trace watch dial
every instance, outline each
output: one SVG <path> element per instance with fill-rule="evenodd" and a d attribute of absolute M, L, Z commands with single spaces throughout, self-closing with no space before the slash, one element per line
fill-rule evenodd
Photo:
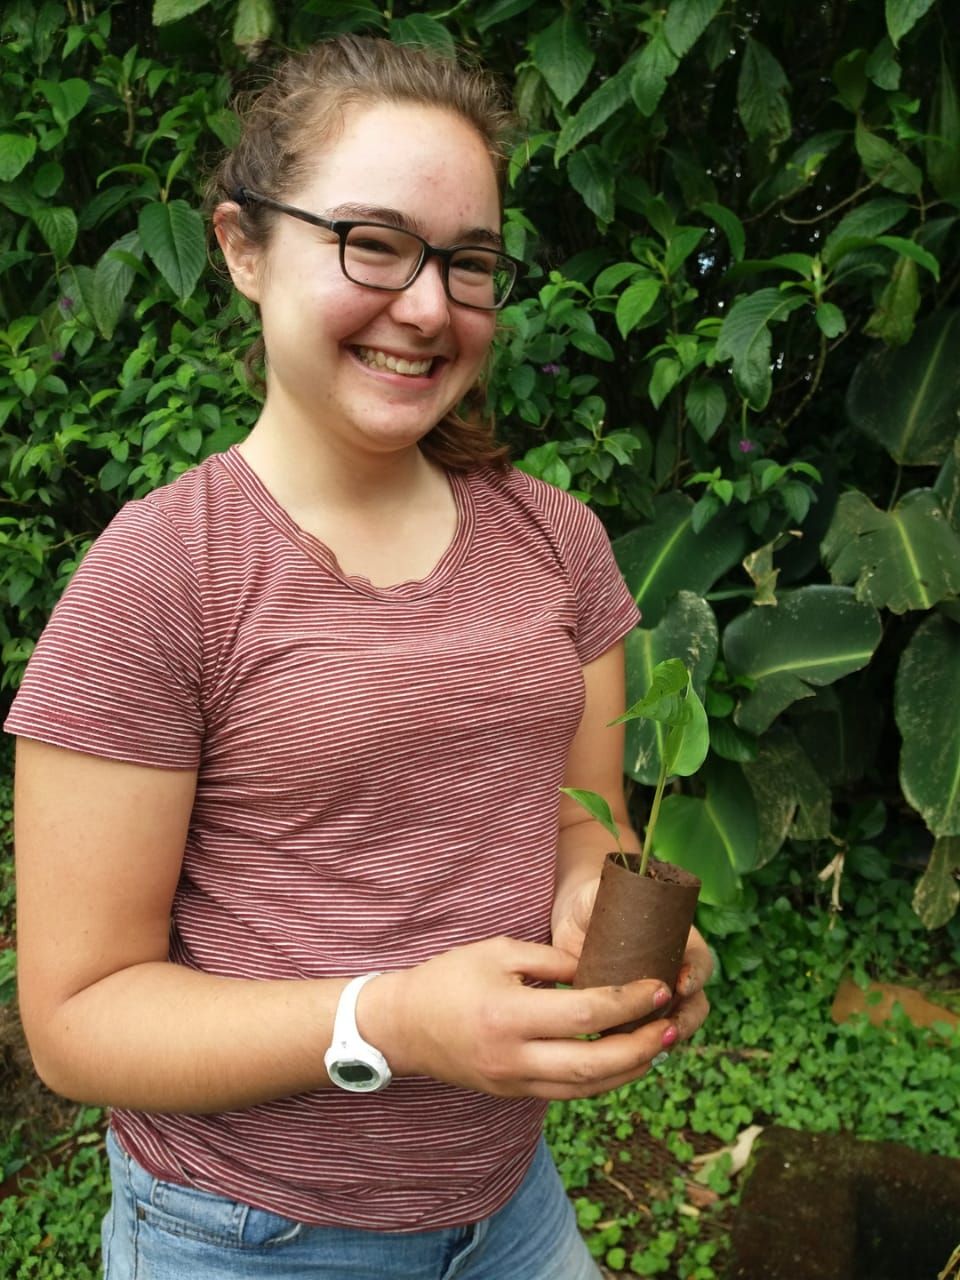
<path fill-rule="evenodd" d="M 359 1062 L 342 1062 L 337 1065 L 336 1071 L 339 1078 L 347 1084 L 358 1085 L 367 1084 L 377 1079 L 376 1072 L 366 1064 Z"/>

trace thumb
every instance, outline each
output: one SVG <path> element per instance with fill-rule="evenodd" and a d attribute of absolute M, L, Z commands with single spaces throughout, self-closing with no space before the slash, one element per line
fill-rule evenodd
<path fill-rule="evenodd" d="M 518 975 L 542 981 L 567 983 L 572 982 L 578 963 L 577 958 L 554 946 L 517 941 L 509 959 L 510 966 Z"/>

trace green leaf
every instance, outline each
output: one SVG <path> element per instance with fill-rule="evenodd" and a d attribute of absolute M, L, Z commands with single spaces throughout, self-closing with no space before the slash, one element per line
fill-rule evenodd
<path fill-rule="evenodd" d="M 629 61 L 589 96 L 575 114 L 563 124 L 556 142 L 554 158 L 557 163 L 604 123 L 630 99 L 630 86 L 635 67 L 633 59 Z"/>
<path fill-rule="evenodd" d="M 154 0 L 152 15 L 153 25 L 158 26 L 177 21 L 186 16 L 199 10 L 207 5 L 210 0 Z"/>
<path fill-rule="evenodd" d="M 853 584 L 857 599 L 899 614 L 915 609 L 928 609 L 938 602 L 960 594 L 960 537 L 946 519 L 937 495 L 927 488 L 906 494 L 892 511 L 880 511 L 864 494 L 854 491 L 842 494 L 822 546 L 824 561 L 834 583 Z"/>
<path fill-rule="evenodd" d="M 746 548 L 746 531 L 727 513 L 716 518 L 704 534 L 696 534 L 692 528 L 693 501 L 685 495 L 674 492 L 658 496 L 653 501 L 653 519 L 619 538 L 613 544 L 619 566 L 635 599 L 642 610 L 644 627 L 655 627 L 663 617 L 669 602 L 682 589 L 703 596 L 722 575 L 739 562 Z"/>
<path fill-rule="evenodd" d="M 960 199 L 960 106 L 956 87 L 942 49 L 940 71 L 932 99 L 925 143 L 927 173 L 934 188 L 940 196 L 949 199 Z"/>
<path fill-rule="evenodd" d="M 836 337 L 845 331 L 847 327 L 843 312 L 835 304 L 828 302 L 823 302 L 816 309 L 815 316 L 816 322 L 822 333 L 829 339 Z"/>
<path fill-rule="evenodd" d="M 789 835 L 799 839 L 825 839 L 830 835 L 831 812 L 831 792 L 792 732 L 781 726 L 776 726 L 759 739 L 759 748 L 755 760 L 743 764 L 743 772 L 754 798 L 758 818 L 757 867 L 765 865 L 780 849 Z"/>
<path fill-rule="evenodd" d="M 901 76 L 901 67 L 897 60 L 895 50 L 888 36 L 884 36 L 877 44 L 868 58 L 865 69 L 868 77 L 880 88 L 889 91 L 894 91 L 899 88 Z"/>
<path fill-rule="evenodd" d="M 840 99 L 850 111 L 856 113 L 861 107 L 867 92 L 866 55 L 864 50 L 858 48 L 838 59 L 833 68 L 832 77 L 838 89 Z"/>
<path fill-rule="evenodd" d="M 455 55 L 455 43 L 452 34 L 440 21 L 428 14 L 412 14 L 406 17 L 392 20 L 389 29 L 390 39 L 397 44 L 409 44 L 436 49 L 449 56 Z"/>
<path fill-rule="evenodd" d="M 880 339 L 889 347 L 899 347 L 907 343 L 913 335 L 916 315 L 920 304 L 920 296 L 917 266 L 912 257 L 902 256 L 895 262 L 891 277 L 881 295 L 876 307 L 864 326 L 864 333 Z"/>
<path fill-rule="evenodd" d="M 191 294 L 203 270 L 205 262 L 205 243 L 203 217 L 181 200 L 146 205 L 140 211 L 138 227 L 143 248 L 179 299 L 185 299 Z"/>
<path fill-rule="evenodd" d="M 653 844 L 656 855 L 697 875 L 702 881 L 700 900 L 709 905 L 725 905 L 737 900 L 740 875 L 755 869 L 757 848 L 757 819 L 752 794 L 738 765 L 722 760 L 711 760 L 704 772 L 706 794 L 704 799 L 683 795 L 667 795 L 663 802 Z"/>
<path fill-rule="evenodd" d="M 902 739 L 900 781 L 905 798 L 920 814 L 935 836 L 960 836 L 960 716 L 956 713 L 960 702 L 960 626 L 935 614 L 920 625 L 900 658 L 895 687 L 895 717 Z"/>
<path fill-rule="evenodd" d="M 236 46 L 244 49 L 258 47 L 268 40 L 276 25 L 276 16 L 273 0 L 239 0 L 233 28 L 233 41 Z"/>
<path fill-rule="evenodd" d="M 595 820 L 601 824 L 614 839 L 618 848 L 621 848 L 621 839 L 619 829 L 614 819 L 609 805 L 603 797 L 594 792 L 580 789 L 562 787 L 558 789 L 577 803 Z"/>
<path fill-rule="evenodd" d="M 9 182 L 14 180 L 28 164 L 35 153 L 37 144 L 35 137 L 4 132 L 0 134 L 0 182 Z"/>
<path fill-rule="evenodd" d="M 618 299 L 615 315 L 617 326 L 622 337 L 626 338 L 629 334 L 649 312 L 657 300 L 663 286 L 661 281 L 653 277 L 646 277 L 629 286 Z"/>
<path fill-rule="evenodd" d="M 648 394 L 655 408 L 659 408 L 664 400 L 680 379 L 682 375 L 682 368 L 679 362 L 671 357 L 662 357 L 655 362 L 648 389 Z"/>
<path fill-rule="evenodd" d="M 474 25 L 479 33 L 483 34 L 491 27 L 527 11 L 533 6 L 536 0 L 495 0 L 481 10 L 474 18 Z"/>
<path fill-rule="evenodd" d="M 901 40 L 926 13 L 935 0 L 885 0 L 885 16 L 887 29 L 892 44 L 897 48 Z"/>
<path fill-rule="evenodd" d="M 46 200 L 53 196 L 60 189 L 66 175 L 63 168 L 58 162 L 47 162 L 33 175 L 33 189 L 40 198 Z"/>
<path fill-rule="evenodd" d="M 91 309 L 95 321 L 102 335 L 108 339 L 112 336 L 126 299 L 136 274 L 134 268 L 115 251 L 127 254 L 135 253 L 140 244 L 138 232 L 129 232 L 111 245 L 98 262 L 94 271 L 92 304 Z"/>
<path fill-rule="evenodd" d="M 780 594 L 776 608 L 752 608 L 734 619 L 726 628 L 723 639 L 724 658 L 731 673 L 754 681 L 754 687 L 745 694 L 735 715 L 736 724 L 753 733 L 763 733 L 787 706 L 799 699 L 810 697 L 815 687 L 827 685 L 867 665 L 881 637 L 881 625 L 875 608 L 857 601 L 851 589 L 837 586 L 813 585 Z"/>
<path fill-rule="evenodd" d="M 685 408 L 688 416 L 699 436 L 706 442 L 710 440 L 723 420 L 726 413 L 727 403 L 726 395 L 722 387 L 703 376 L 694 380 L 688 388 L 685 399 Z"/>
<path fill-rule="evenodd" d="M 78 227 L 76 216 L 71 209 L 64 206 L 41 206 L 34 210 L 33 219 L 35 223 L 58 263 L 64 262 L 75 244 Z"/>
<path fill-rule="evenodd" d="M 725 206 L 712 202 L 704 202 L 699 205 L 699 211 L 705 214 L 719 226 L 726 236 L 734 262 L 741 262 L 745 249 L 745 234 L 742 222 L 736 214 Z"/>
<path fill-rule="evenodd" d="M 732 360 L 734 383 L 753 409 L 761 410 L 767 406 L 772 390 L 771 353 L 772 338 L 769 325 L 784 320 L 794 309 L 805 304 L 802 298 L 771 287 L 739 298 L 732 306 L 721 327 L 714 353 L 717 361 Z"/>
<path fill-rule="evenodd" d="M 721 0 L 670 0 L 663 26 L 663 33 L 671 49 L 678 59 L 685 56 L 709 25 L 721 7 Z"/>
<path fill-rule="evenodd" d="M 910 259 L 930 272 L 939 283 L 940 277 L 940 265 L 938 259 L 915 241 L 904 237 L 885 235 L 876 236 L 876 243 L 894 250 L 901 255 Z"/>
<path fill-rule="evenodd" d="M 36 87 L 49 102 L 56 123 L 62 128 L 66 128 L 70 121 L 83 110 L 90 97 L 91 87 L 87 81 L 79 78 L 72 78 L 62 81 L 53 81 L 37 80 Z"/>
<path fill-rule="evenodd" d="M 590 45 L 585 25 L 580 18 L 566 11 L 561 17 L 533 38 L 531 49 L 534 64 L 562 105 L 566 105 L 582 89 L 596 58 Z"/>
<path fill-rule="evenodd" d="M 612 222 L 615 210 L 614 196 L 615 178 L 613 167 L 598 145 L 590 145 L 571 156 L 567 166 L 567 171 L 571 184 L 581 196 L 588 207 L 601 222 Z"/>
<path fill-rule="evenodd" d="M 589 355 L 607 361 L 614 361 L 615 353 L 609 342 L 599 334 L 584 330 L 573 332 L 570 336 L 571 345 Z"/>
<path fill-rule="evenodd" d="M 882 445 L 899 465 L 936 465 L 943 461 L 949 453 L 957 428 L 957 414 L 960 409 L 960 362 L 955 355 L 960 345 L 960 309 L 936 312 L 922 321 L 908 344 L 896 350 L 871 352 L 858 364 L 847 391 L 846 410 L 852 424 Z"/>
<path fill-rule="evenodd" d="M 892 197 L 880 197 L 862 204 L 843 217 L 825 241 L 822 255 L 825 265 L 834 266 L 848 249 L 847 241 L 861 242 L 863 238 L 873 238 L 886 231 L 902 219 L 909 210 L 908 202 Z"/>
<path fill-rule="evenodd" d="M 858 118 L 855 131 L 855 145 L 866 175 L 880 185 L 894 191 L 918 195 L 922 189 L 923 177 L 921 170 L 901 151 L 881 136 L 873 132 Z"/>
<path fill-rule="evenodd" d="M 790 88 L 788 80 L 779 62 L 765 46 L 751 37 L 747 40 L 741 64 L 737 94 L 738 111 L 748 137 L 752 141 L 762 137 L 767 139 L 772 147 L 790 137 L 791 121 L 786 95 Z"/>
<path fill-rule="evenodd" d="M 647 42 L 636 61 L 635 69 L 631 84 L 631 91 L 635 104 L 642 115 L 649 117 L 653 115 L 665 91 L 667 82 L 680 64 L 666 40 L 661 26 Z"/>
<path fill-rule="evenodd" d="M 960 899 L 960 887 L 957 882 L 957 874 L 960 870 L 960 838 L 953 836 L 944 836 L 935 840 L 928 864 L 915 889 L 913 899 L 913 908 L 927 929 L 941 928 L 948 923 L 956 912 Z"/>
<path fill-rule="evenodd" d="M 199 427 L 190 426 L 180 430 L 177 434 L 177 441 L 180 447 L 191 457 L 196 457 L 201 447 L 203 436 Z"/>

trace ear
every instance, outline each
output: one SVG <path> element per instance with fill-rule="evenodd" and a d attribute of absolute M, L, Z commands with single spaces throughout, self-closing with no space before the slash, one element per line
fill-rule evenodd
<path fill-rule="evenodd" d="M 258 302 L 259 298 L 262 258 L 262 250 L 252 243 L 241 229 L 239 222 L 240 206 L 234 201 L 225 201 L 218 205 L 213 212 L 212 223 L 217 240 L 224 255 L 231 278 L 238 291 L 251 301 Z"/>

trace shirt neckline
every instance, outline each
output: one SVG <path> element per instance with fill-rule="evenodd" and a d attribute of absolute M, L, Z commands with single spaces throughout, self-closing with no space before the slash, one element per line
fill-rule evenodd
<path fill-rule="evenodd" d="M 443 587 L 458 571 L 469 549 L 476 522 L 476 515 L 467 474 L 445 469 L 457 510 L 457 525 L 453 538 L 430 573 L 423 579 L 405 581 L 385 587 L 374 586 L 367 578 L 344 574 L 334 552 L 318 538 L 300 527 L 273 495 L 234 444 L 224 453 L 215 455 L 248 502 L 307 557 L 357 594 L 381 600 L 408 600 L 431 595 Z"/>

